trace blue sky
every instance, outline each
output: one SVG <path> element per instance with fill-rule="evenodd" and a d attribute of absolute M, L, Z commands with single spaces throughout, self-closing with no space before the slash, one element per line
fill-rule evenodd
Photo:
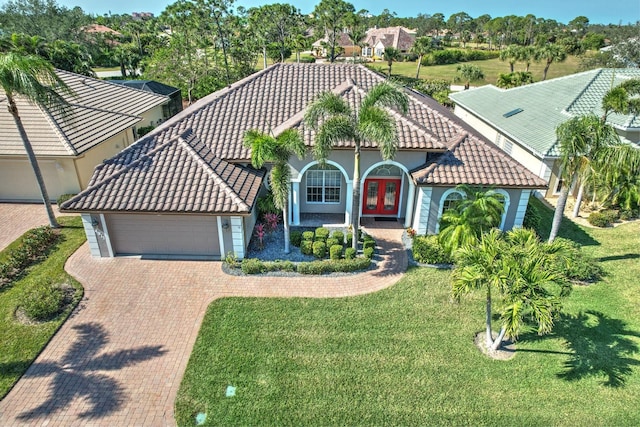
<path fill-rule="evenodd" d="M 543 18 L 556 20 L 563 23 L 567 23 L 577 16 L 586 16 L 591 23 L 616 24 L 634 23 L 640 20 L 640 0 L 531 0 L 527 1 L 517 0 L 461 0 L 455 1 L 403 0 L 397 3 L 386 0 L 356 0 L 351 2 L 357 10 L 366 9 L 376 15 L 386 8 L 402 17 L 415 16 L 419 13 L 428 14 L 443 13 L 446 19 L 452 14 L 463 11 L 475 18 L 486 13 L 493 17 L 511 15 L 523 16 L 530 14 Z M 145 11 L 159 15 L 172 0 L 58 0 L 59 4 L 69 7 L 80 6 L 86 13 L 101 14 L 110 12 L 118 14 Z M 280 2 L 293 4 L 304 13 L 309 13 L 321 0 L 237 0 L 234 5 L 248 7 Z"/>

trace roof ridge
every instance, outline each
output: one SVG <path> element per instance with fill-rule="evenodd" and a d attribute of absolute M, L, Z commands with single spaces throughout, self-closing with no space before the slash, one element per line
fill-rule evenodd
<path fill-rule="evenodd" d="M 37 104 L 34 104 L 42 113 L 46 120 L 51 126 L 63 144 L 67 149 L 67 151 L 76 156 L 80 154 L 75 148 L 67 136 L 65 132 L 64 133 L 57 121 L 53 116 L 49 109 L 44 107 Z"/>
<path fill-rule="evenodd" d="M 250 208 L 227 182 L 218 175 L 213 168 L 193 146 L 191 141 L 196 140 L 201 143 L 200 139 L 189 128 L 176 137 L 178 141 L 189 153 L 203 170 L 214 180 L 215 184 L 222 188 L 225 193 L 234 200 L 235 203 L 248 210 L 250 210 Z M 219 161 L 230 165 L 230 163 L 213 155 L 209 147 L 202 143 L 205 150 L 213 156 L 213 158 Z M 188 136 L 194 136 L 190 140 Z"/>
<path fill-rule="evenodd" d="M 569 105 L 564 108 L 563 111 L 566 111 L 568 114 L 570 110 L 582 96 L 591 86 L 598 77 L 602 74 L 603 70 L 602 68 L 595 70 L 594 76 L 589 80 L 589 81 L 580 91 L 569 104 Z"/>

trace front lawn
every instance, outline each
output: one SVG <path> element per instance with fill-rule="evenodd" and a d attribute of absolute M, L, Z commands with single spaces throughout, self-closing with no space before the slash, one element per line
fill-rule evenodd
<path fill-rule="evenodd" d="M 608 274 L 602 282 L 586 287 L 577 287 L 566 302 L 566 310 L 551 336 L 523 335 L 517 345 L 516 357 L 508 361 L 495 361 L 481 354 L 473 343 L 473 335 L 484 328 L 484 297 L 480 291 L 457 304 L 450 302 L 449 271 L 413 267 L 396 286 L 371 295 L 337 299 L 278 299 L 232 298 L 215 301 L 208 309 L 176 400 L 177 425 L 194 425 L 197 413 L 207 413 L 205 425 L 630 425 L 640 425 L 640 296 L 636 282 L 640 274 L 640 222 L 609 229 L 570 228 L 567 233 L 577 235 L 589 253 L 599 258 Z M 227 386 L 237 387 L 234 397 L 226 397 Z"/>
<path fill-rule="evenodd" d="M 0 288 L 0 399 L 6 395 L 14 384 L 18 380 L 49 341 L 67 317 L 82 295 L 82 286 L 64 271 L 64 265 L 67 259 L 86 240 L 80 217 L 75 217 L 61 217 L 57 219 L 63 227 L 60 231 L 61 238 L 45 259 L 29 268 L 27 274 L 13 283 Z M 50 321 L 37 324 L 24 324 L 16 320 L 16 309 L 22 296 L 37 284 L 49 279 L 54 283 L 67 283 L 76 289 L 74 302 L 67 307 L 65 311 Z M 0 253 L 0 259 L 4 258 L 4 253 L 17 245 L 13 244 Z"/>

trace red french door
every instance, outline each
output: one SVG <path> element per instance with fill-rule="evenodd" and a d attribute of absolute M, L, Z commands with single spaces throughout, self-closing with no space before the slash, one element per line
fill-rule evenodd
<path fill-rule="evenodd" d="M 401 179 L 391 179 L 373 178 L 365 180 L 363 199 L 363 214 L 384 215 L 395 215 L 398 213 Z"/>

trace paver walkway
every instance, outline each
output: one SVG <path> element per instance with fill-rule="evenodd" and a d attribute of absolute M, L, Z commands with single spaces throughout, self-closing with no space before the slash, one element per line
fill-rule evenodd
<path fill-rule="evenodd" d="M 9 203 L 0 203 L 0 251 L 7 246 L 28 230 L 43 225 L 48 225 L 49 223 L 45 208 L 43 204 Z M 55 212 L 57 216 L 59 212 Z"/>
<path fill-rule="evenodd" d="M 338 277 L 242 277 L 224 275 L 218 262 L 158 261 L 120 258 L 114 259 L 96 259 L 91 257 L 86 243 L 69 260 L 65 269 L 84 285 L 86 295 L 80 305 L 9 394 L 0 403 L 0 426 L 28 425 L 51 426 L 175 426 L 173 407 L 176 394 L 207 307 L 214 299 L 229 296 L 290 297 L 339 297 L 369 293 L 392 286 L 407 268 L 407 255 L 400 242 L 402 230 L 396 223 L 380 223 L 384 228 L 368 228 L 368 232 L 375 236 L 383 258 L 376 270 L 358 274 Z"/>

